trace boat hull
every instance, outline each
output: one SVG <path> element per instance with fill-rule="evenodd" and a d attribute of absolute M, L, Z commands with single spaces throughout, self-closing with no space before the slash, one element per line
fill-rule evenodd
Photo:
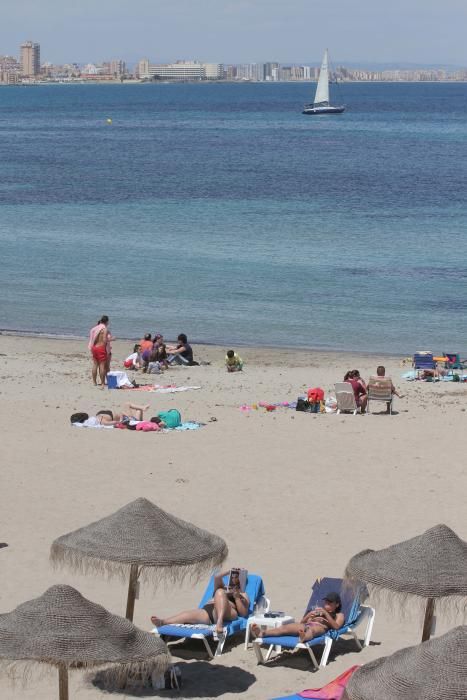
<path fill-rule="evenodd" d="M 344 112 L 345 106 L 335 107 L 330 106 L 322 107 L 305 106 L 301 114 L 308 115 L 313 115 L 336 114 L 340 114 Z"/>

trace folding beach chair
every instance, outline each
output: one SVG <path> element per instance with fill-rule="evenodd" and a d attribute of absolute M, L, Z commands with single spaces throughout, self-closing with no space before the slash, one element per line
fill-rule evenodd
<path fill-rule="evenodd" d="M 172 624 L 154 628 L 152 632 L 157 635 L 176 639 L 166 640 L 168 644 L 172 644 L 181 642 L 188 638 L 201 640 L 204 644 L 209 660 L 222 654 L 223 649 L 226 638 L 246 630 L 248 617 L 260 610 L 264 612 L 269 612 L 270 601 L 265 596 L 265 590 L 261 576 L 254 574 L 248 574 L 246 589 L 250 603 L 247 617 L 240 617 L 233 621 L 225 623 L 223 639 L 217 641 L 215 652 L 213 653 L 208 641 L 212 638 L 214 642 L 215 625 L 191 624 Z M 198 607 L 202 608 L 214 595 L 214 576 L 212 576 Z M 224 584 L 228 584 L 229 575 L 223 578 Z"/>
<path fill-rule="evenodd" d="M 337 405 L 337 413 L 346 412 L 350 412 L 356 416 L 358 409 L 352 385 L 347 382 L 340 382 L 335 384 L 335 389 Z"/>
<path fill-rule="evenodd" d="M 429 370 L 434 370 L 437 368 L 437 364 L 433 357 L 433 353 L 427 352 L 416 352 L 413 357 L 413 366 L 414 370 L 418 371 Z"/>
<path fill-rule="evenodd" d="M 367 406 L 368 414 L 370 411 L 370 407 L 371 401 L 377 401 L 386 403 L 389 407 L 389 413 L 392 414 L 392 403 L 393 399 L 392 386 L 392 380 L 388 377 L 382 377 L 374 376 L 369 379 L 367 387 L 368 401 Z"/>
<path fill-rule="evenodd" d="M 306 642 L 301 642 L 298 636 L 289 635 L 280 637 L 276 636 L 258 638 L 254 640 L 253 646 L 259 663 L 264 663 L 269 660 L 273 651 L 280 653 L 285 649 L 294 653 L 303 649 L 307 651 L 310 657 L 314 670 L 326 666 L 333 642 L 346 634 L 351 634 L 360 650 L 369 645 L 376 611 L 371 607 L 362 605 L 361 600 L 365 598 L 367 594 L 366 588 L 363 584 L 356 587 L 344 586 L 343 579 L 329 578 L 323 578 L 317 580 L 313 585 L 310 599 L 304 614 L 310 611 L 314 606 L 322 603 L 324 597 L 331 592 L 338 592 L 341 597 L 343 614 L 345 618 L 343 626 L 337 630 L 329 630 L 319 637 L 314 638 Z M 366 621 L 363 646 L 358 638 L 354 630 Z M 319 665 L 312 648 L 323 644 L 324 648 Z M 269 646 L 265 658 L 262 652 L 261 646 Z"/>
<path fill-rule="evenodd" d="M 445 364 L 445 368 L 450 370 L 454 370 L 456 369 L 461 370 L 467 368 L 467 362 L 460 359 L 460 354 L 456 353 L 448 353 L 446 352 L 442 354 L 447 358 Z"/>

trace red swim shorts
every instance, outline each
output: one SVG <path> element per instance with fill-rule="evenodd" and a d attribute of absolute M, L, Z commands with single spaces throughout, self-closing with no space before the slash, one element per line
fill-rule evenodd
<path fill-rule="evenodd" d="M 94 346 L 91 348 L 91 352 L 93 357 L 95 361 L 99 363 L 103 363 L 107 361 L 107 354 L 105 345 L 97 345 L 99 346 Z"/>

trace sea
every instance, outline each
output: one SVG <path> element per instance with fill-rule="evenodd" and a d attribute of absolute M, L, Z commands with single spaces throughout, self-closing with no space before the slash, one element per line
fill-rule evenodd
<path fill-rule="evenodd" d="M 356 83 L 340 85 L 336 99 L 348 105 L 343 115 L 313 117 L 301 115 L 302 104 L 313 100 L 314 85 L 301 83 L 163 84 L 47 85 L 0 88 L 0 330 L 83 337 L 103 313 L 109 315 L 114 336 L 134 339 L 147 332 L 161 332 L 170 339 L 184 331 L 191 340 L 233 347 L 244 345 L 327 349 L 407 355 L 417 350 L 467 352 L 467 83 Z"/>

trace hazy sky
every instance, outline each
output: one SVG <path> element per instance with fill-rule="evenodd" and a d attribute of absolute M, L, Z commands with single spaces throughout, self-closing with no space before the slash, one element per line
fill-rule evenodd
<path fill-rule="evenodd" d="M 329 47 L 333 62 L 394 62 L 428 64 L 434 63 L 467 65 L 467 0 L 312 0 L 3 0 L 1 11 L 0 34 L 0 54 L 18 55 L 20 42 L 29 39 L 40 42 L 42 60 L 58 63 L 72 61 L 82 62 L 121 58 L 131 62 L 145 56 L 154 62 L 188 58 L 217 62 L 260 62 L 268 60 L 283 62 L 318 62 L 324 48 Z"/>

